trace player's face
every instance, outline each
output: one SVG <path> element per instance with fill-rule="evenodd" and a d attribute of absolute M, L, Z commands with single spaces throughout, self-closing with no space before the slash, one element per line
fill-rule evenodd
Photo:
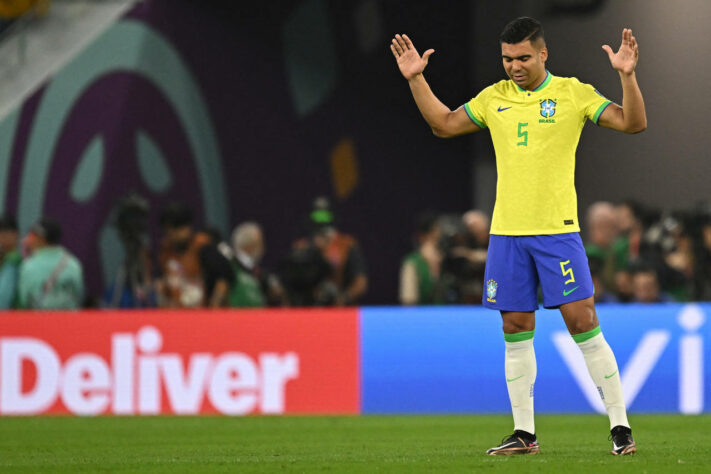
<path fill-rule="evenodd" d="M 516 44 L 501 43 L 503 66 L 508 76 L 521 88 L 531 90 L 538 86 L 545 78 L 546 71 L 545 64 L 548 52 L 544 45 L 537 46 L 527 40 Z"/>

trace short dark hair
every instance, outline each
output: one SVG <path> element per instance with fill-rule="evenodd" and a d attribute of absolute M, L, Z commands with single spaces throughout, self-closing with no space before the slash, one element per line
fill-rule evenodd
<path fill-rule="evenodd" d="M 175 229 L 186 226 L 193 226 L 193 213 L 189 206 L 184 202 L 169 202 L 162 210 L 159 217 L 160 226 L 164 229 Z"/>
<path fill-rule="evenodd" d="M 536 19 L 528 17 L 519 17 L 508 23 L 503 30 L 500 36 L 500 43 L 516 44 L 528 40 L 532 43 L 540 39 L 544 41 L 544 34 L 542 26 Z"/>
<path fill-rule="evenodd" d="M 56 245 L 60 243 L 62 232 L 61 225 L 55 219 L 48 217 L 43 217 L 31 227 L 30 231 L 45 240 L 50 245 Z"/>

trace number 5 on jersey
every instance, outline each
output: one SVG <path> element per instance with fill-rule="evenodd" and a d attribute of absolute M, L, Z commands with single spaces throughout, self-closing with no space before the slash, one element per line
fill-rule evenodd
<path fill-rule="evenodd" d="M 518 124 L 518 136 L 519 138 L 523 138 L 523 140 L 518 142 L 516 146 L 527 146 L 528 138 L 528 131 L 523 130 L 524 127 L 527 127 L 528 123 L 524 123 L 520 122 Z"/>

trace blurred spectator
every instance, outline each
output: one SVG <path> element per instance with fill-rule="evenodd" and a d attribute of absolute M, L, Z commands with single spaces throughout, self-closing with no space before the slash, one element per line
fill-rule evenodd
<path fill-rule="evenodd" d="M 401 265 L 399 298 L 402 305 L 424 305 L 442 303 L 442 290 L 439 280 L 443 256 L 439 247 L 441 234 L 436 215 L 432 213 L 425 213 L 418 218 L 415 238 L 417 245 L 417 249 L 406 257 Z"/>
<path fill-rule="evenodd" d="M 634 301 L 634 294 L 632 274 L 628 269 L 616 271 L 615 276 L 614 287 L 615 294 L 619 302 L 626 303 Z"/>
<path fill-rule="evenodd" d="M 589 267 L 594 287 L 594 297 L 595 303 L 613 303 L 618 301 L 617 297 L 607 289 L 603 283 L 600 275 L 604 262 L 595 257 L 591 257 L 588 259 L 589 263 Z"/>
<path fill-rule="evenodd" d="M 639 260 L 644 230 L 642 223 L 641 216 L 642 211 L 640 206 L 636 203 L 628 200 L 620 204 L 615 207 L 619 236 L 613 244 L 614 259 L 615 271 L 626 269 L 632 264 Z"/>
<path fill-rule="evenodd" d="M 307 220 L 311 235 L 295 242 L 290 253 L 282 264 L 282 280 L 289 294 L 290 303 L 298 305 L 356 305 L 367 291 L 368 281 L 364 260 L 359 246 L 355 238 L 336 229 L 335 218 L 327 198 L 317 197 Z"/>
<path fill-rule="evenodd" d="M 670 294 L 676 301 L 689 301 L 692 295 L 695 266 L 694 248 L 691 236 L 686 229 L 687 225 L 683 220 L 679 219 L 678 223 L 672 231 L 673 241 L 673 245 L 664 255 L 664 267 L 666 279 L 663 286 L 664 290 Z"/>
<path fill-rule="evenodd" d="M 81 307 L 84 295 L 83 273 L 81 264 L 70 252 L 60 245 L 61 233 L 61 226 L 51 218 L 44 218 L 31 227 L 23 242 L 23 244 L 29 256 L 21 263 L 18 287 L 19 307 L 27 309 L 77 309 Z"/>
<path fill-rule="evenodd" d="M 453 254 L 465 257 L 468 261 L 460 287 L 460 296 L 459 303 L 466 304 L 482 304 L 484 289 L 484 274 L 489 241 L 490 219 L 486 214 L 479 210 L 470 210 L 465 213 L 462 218 L 467 233 L 466 248 L 453 248 Z"/>
<path fill-rule="evenodd" d="M 164 234 L 161 244 L 159 259 L 162 272 L 162 279 L 159 283 L 159 304 L 164 307 L 221 307 L 227 304 L 229 290 L 234 278 L 229 262 L 219 251 L 209 235 L 203 232 L 197 232 L 194 228 L 192 211 L 183 203 L 171 203 L 161 213 L 160 221 Z"/>
<path fill-rule="evenodd" d="M 319 249 L 310 238 L 304 238 L 295 242 L 287 255 L 280 264 L 279 274 L 286 290 L 289 304 L 293 306 L 319 306 L 332 305 L 336 304 L 337 290 L 331 278 L 332 268 Z"/>
<path fill-rule="evenodd" d="M 230 292 L 229 305 L 233 307 L 257 307 L 281 305 L 286 305 L 286 295 L 279 281 L 276 276 L 267 274 L 259 265 L 265 251 L 263 232 L 260 226 L 254 222 L 246 222 L 236 227 L 232 235 L 232 265 L 235 275 L 235 280 Z"/>
<path fill-rule="evenodd" d="M 614 283 L 614 257 L 612 249 L 612 245 L 618 235 L 617 216 L 614 206 L 608 202 L 601 201 L 592 204 L 588 209 L 586 218 L 588 239 L 585 248 L 588 258 L 594 258 L 603 263 L 599 274 L 602 284 L 607 288 L 612 288 Z"/>
<path fill-rule="evenodd" d="M 656 272 L 652 267 L 644 265 L 640 265 L 633 270 L 632 275 L 632 281 L 634 297 L 634 302 L 647 303 L 655 303 L 669 301 L 669 297 L 661 292 L 658 277 Z"/>
<path fill-rule="evenodd" d="M 695 274 L 695 292 L 696 298 L 704 300 L 711 300 L 711 210 L 707 213 L 702 213 L 698 218 L 697 241 L 695 244 L 696 262 L 697 262 Z"/>
<path fill-rule="evenodd" d="M 124 259 L 105 294 L 105 305 L 112 308 L 140 308 L 153 307 L 157 305 L 149 247 L 148 226 L 148 218 L 149 206 L 147 201 L 137 194 L 130 194 L 118 201 L 114 210 L 114 225 L 124 250 Z"/>
<path fill-rule="evenodd" d="M 0 219 L 0 309 L 9 309 L 16 306 L 17 290 L 20 263 L 22 259 L 18 249 L 18 231 L 15 219 L 11 216 L 2 216 Z"/>
<path fill-rule="evenodd" d="M 655 270 L 661 288 L 673 294 L 680 299 L 687 299 L 694 281 L 692 276 L 686 276 L 683 272 L 686 266 L 693 266 L 693 256 L 687 259 L 685 246 L 692 247 L 684 244 L 686 234 L 681 217 L 667 212 L 657 214 L 644 233 L 640 253 L 639 263 L 645 266 L 649 266 Z M 666 258 L 672 254 L 672 259 Z M 693 268 L 688 270 L 693 273 Z M 671 266 L 670 263 L 675 265 L 678 267 Z"/>
<path fill-rule="evenodd" d="M 232 246 L 227 242 L 225 240 L 220 230 L 215 227 L 207 227 L 204 232 L 210 237 L 210 242 L 215 245 L 218 251 L 230 262 L 234 257 L 234 252 Z"/>

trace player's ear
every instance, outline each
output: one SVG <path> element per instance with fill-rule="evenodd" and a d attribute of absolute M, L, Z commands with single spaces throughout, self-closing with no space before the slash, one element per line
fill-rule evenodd
<path fill-rule="evenodd" d="M 543 47 L 539 52 L 539 57 L 541 62 L 545 63 L 548 57 L 548 51 L 546 47 Z"/>

